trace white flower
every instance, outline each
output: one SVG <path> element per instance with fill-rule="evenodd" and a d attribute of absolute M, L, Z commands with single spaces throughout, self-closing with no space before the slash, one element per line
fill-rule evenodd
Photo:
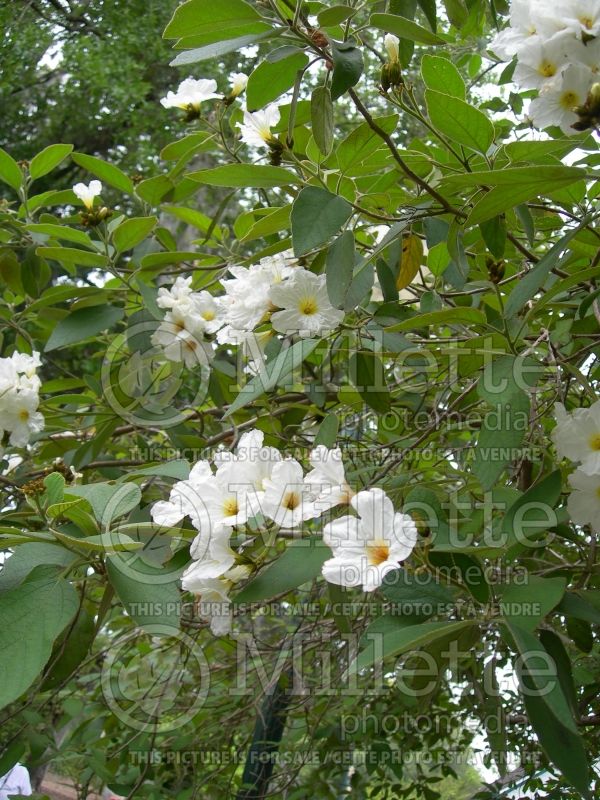
<path fill-rule="evenodd" d="M 559 34 L 549 40 L 533 42 L 525 48 L 520 51 L 517 66 L 514 73 L 514 81 L 524 88 L 541 88 L 558 75 L 567 63 L 568 57 L 568 43 L 570 39 L 569 34 Z"/>
<path fill-rule="evenodd" d="M 254 112 L 244 111 L 243 123 L 239 125 L 242 141 L 251 146 L 260 147 L 274 140 L 274 136 L 271 132 L 271 128 L 278 124 L 280 120 L 280 113 L 277 104 L 270 104 L 265 109 Z"/>
<path fill-rule="evenodd" d="M 600 5 L 597 0 L 559 0 L 555 13 L 561 24 L 580 38 L 597 37 L 600 33 Z"/>
<path fill-rule="evenodd" d="M 579 525 L 589 524 L 596 533 L 600 533 L 600 473 L 588 474 L 580 467 L 568 478 L 573 490 L 569 496 L 567 504 L 568 510 L 572 520 Z"/>
<path fill-rule="evenodd" d="M 182 362 L 189 368 L 208 364 L 215 355 L 211 344 L 204 340 L 205 323 L 195 311 L 190 303 L 180 303 L 166 313 L 164 319 L 151 337 L 152 344 L 163 349 L 165 357 L 170 361 Z"/>
<path fill-rule="evenodd" d="M 221 305 L 218 301 L 210 292 L 205 290 L 193 293 L 190 299 L 192 312 L 199 319 L 199 325 L 203 327 L 206 333 L 212 334 L 219 330 L 224 324 Z"/>
<path fill-rule="evenodd" d="M 231 90 L 230 95 L 231 98 L 234 98 L 240 95 L 246 88 L 248 80 L 248 76 L 243 73 L 233 73 L 230 77 Z"/>
<path fill-rule="evenodd" d="M 315 508 L 311 493 L 303 480 L 303 471 L 299 462 L 294 459 L 285 459 L 275 464 L 272 469 L 271 477 L 264 480 L 265 493 L 262 502 L 262 513 L 281 527 L 290 528 L 300 527 L 303 522 L 320 514 Z"/>
<path fill-rule="evenodd" d="M 232 618 L 231 605 L 229 597 L 229 591 L 233 585 L 249 575 L 249 568 L 239 565 L 232 568 L 220 578 L 214 579 L 202 579 L 192 569 L 186 570 L 187 575 L 182 580 L 182 585 L 185 590 L 190 591 L 198 596 L 198 602 L 197 607 L 200 617 L 210 622 L 211 630 L 215 636 L 226 635 L 231 631 Z"/>
<path fill-rule="evenodd" d="M 190 77 L 184 80 L 179 86 L 176 93 L 169 91 L 165 97 L 161 99 L 161 105 L 166 108 L 180 108 L 184 110 L 191 110 L 198 111 L 203 101 L 219 97 L 220 96 L 216 93 L 217 83 L 214 79 L 201 79 L 197 80 Z"/>
<path fill-rule="evenodd" d="M 592 83 L 593 76 L 589 68 L 580 64 L 572 64 L 563 72 L 558 80 L 544 87 L 537 98 L 531 101 L 528 111 L 529 116 L 535 126 L 541 129 L 557 124 L 565 134 L 570 135 L 576 132 L 571 127 L 580 119 L 573 109 L 584 104 Z"/>
<path fill-rule="evenodd" d="M 269 291 L 272 286 L 281 282 L 295 271 L 286 257 L 261 259 L 259 264 L 248 267 L 232 266 L 229 271 L 233 278 L 221 281 L 226 294 L 219 301 L 225 323 L 234 331 L 251 331 L 260 323 L 265 320 L 272 307 Z M 238 343 L 231 339 L 236 333 L 232 333 L 229 340 L 233 343 Z M 223 335 L 218 341 L 227 341 Z"/>
<path fill-rule="evenodd" d="M 329 582 L 345 586 L 362 586 L 365 591 L 372 591 L 380 586 L 386 574 L 394 569 L 411 554 L 417 540 L 417 528 L 410 517 L 394 510 L 392 503 L 383 490 L 375 488 L 360 492 L 352 498 L 351 504 L 359 516 L 344 516 L 329 523 L 324 527 L 323 536 L 325 542 L 333 551 L 334 557 L 323 564 L 322 574 Z"/>
<path fill-rule="evenodd" d="M 162 287 L 158 288 L 157 304 L 160 308 L 171 309 L 176 306 L 189 301 L 193 294 L 193 290 L 191 286 L 192 280 L 192 276 L 186 278 L 182 277 L 178 277 L 175 282 L 170 288 Z"/>
<path fill-rule="evenodd" d="M 347 484 L 343 462 L 340 448 L 329 449 L 323 445 L 319 445 L 310 453 L 310 463 L 313 468 L 305 477 L 305 482 L 311 492 L 316 496 L 315 507 L 320 510 L 324 511 L 341 504 L 348 504 L 354 493 Z"/>
<path fill-rule="evenodd" d="M 397 63 L 399 60 L 399 39 L 397 36 L 387 33 L 384 38 L 384 42 L 390 63 Z"/>
<path fill-rule="evenodd" d="M 600 399 L 588 408 L 577 408 L 569 415 L 561 403 L 556 403 L 555 412 L 557 424 L 552 433 L 552 438 L 559 455 L 576 462 L 581 462 L 581 472 L 590 475 L 596 473 L 600 474 Z"/>
<path fill-rule="evenodd" d="M 39 401 L 39 395 L 35 389 L 22 388 L 10 395 L 10 403 L 3 403 L 2 420 L 2 425 L 5 429 L 10 431 L 10 444 L 20 448 L 27 445 L 32 434 L 40 432 L 44 427 L 44 416 L 38 411 Z"/>
<path fill-rule="evenodd" d="M 41 360 L 39 352 L 35 351 L 30 355 L 17 352 L 13 353 L 10 359 L 16 369 L 17 373 L 26 375 L 28 378 L 32 378 L 35 374 L 36 370 L 41 366 Z"/>
<path fill-rule="evenodd" d="M 251 465 L 245 461 L 225 461 L 219 465 L 215 475 L 199 484 L 196 488 L 198 492 L 198 512 L 201 518 L 206 518 L 210 530 L 215 526 L 232 526 L 245 524 L 250 517 L 257 513 L 255 494 L 255 489 Z"/>
<path fill-rule="evenodd" d="M 91 210 L 93 206 L 95 197 L 101 194 L 102 190 L 102 183 L 98 180 L 92 180 L 87 187 L 84 183 L 78 183 L 72 187 L 74 193 L 83 203 L 87 209 Z"/>
<path fill-rule="evenodd" d="M 152 506 L 151 513 L 152 519 L 159 525 L 174 527 L 187 516 L 191 519 L 192 523 L 196 529 L 200 530 L 201 519 L 197 511 L 198 486 L 214 476 L 209 462 L 205 460 L 196 463 L 191 470 L 189 477 L 185 480 L 176 482 L 172 487 L 168 501 L 158 501 Z"/>
<path fill-rule="evenodd" d="M 225 574 L 235 563 L 235 554 L 230 545 L 231 528 L 221 527 L 207 534 L 202 532 L 197 535 L 190 546 L 190 555 L 194 561 L 182 575 L 182 580 L 191 575 L 198 579 L 208 579 L 217 578 Z"/>
<path fill-rule="evenodd" d="M 282 460 L 281 454 L 276 448 L 264 446 L 264 433 L 256 428 L 243 434 L 240 439 L 235 453 L 224 449 L 217 452 L 212 459 L 217 467 L 217 477 L 220 471 L 227 464 L 236 464 L 238 469 L 244 476 L 251 487 L 248 492 L 251 503 L 256 510 L 260 511 L 265 485 L 265 481 L 271 478 L 274 466 Z"/>
<path fill-rule="evenodd" d="M 210 623 L 211 632 L 216 636 L 223 636 L 229 634 L 232 626 L 231 611 L 231 603 L 229 599 L 229 592 L 230 584 L 222 578 L 212 579 L 201 578 L 195 575 L 192 564 L 185 572 L 182 577 L 182 589 L 192 592 L 198 596 L 198 603 L 197 607 L 199 616 Z"/>
<path fill-rule="evenodd" d="M 302 268 L 297 268 L 291 276 L 280 284 L 271 287 L 269 297 L 273 304 L 283 310 L 273 312 L 271 316 L 272 327 L 279 332 L 288 334 L 296 332 L 305 337 L 315 335 L 325 336 L 337 327 L 343 319 L 345 313 L 332 307 L 328 297 L 324 275 L 316 275 Z"/>

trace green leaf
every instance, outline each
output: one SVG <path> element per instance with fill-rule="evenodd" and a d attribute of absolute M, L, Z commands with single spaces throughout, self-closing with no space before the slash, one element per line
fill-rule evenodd
<path fill-rule="evenodd" d="M 24 583 L 0 595 L 0 709 L 19 698 L 31 685 L 40 673 L 50 657 L 53 643 L 76 613 L 79 603 L 77 593 L 71 584 L 63 580 L 59 580 L 43 566 L 35 569 Z"/>
<path fill-rule="evenodd" d="M 169 575 L 164 568 L 159 568 L 149 565 L 136 556 L 134 566 L 127 561 L 125 556 L 108 556 L 106 562 L 107 574 L 111 584 L 127 612 L 137 624 L 152 632 L 155 625 L 166 626 L 175 630 L 179 628 L 180 606 L 180 596 L 177 573 L 173 579 L 166 580 Z"/>
<path fill-rule="evenodd" d="M 76 243 L 95 251 L 95 247 L 88 234 L 83 231 L 63 225 L 47 223 L 31 223 L 26 226 L 27 230 L 35 234 L 39 234 Z"/>
<path fill-rule="evenodd" d="M 297 52 L 285 58 L 273 63 L 265 60 L 250 74 L 246 90 L 246 98 L 247 106 L 250 111 L 260 109 L 272 102 L 293 86 L 298 72 L 304 68 L 308 62 L 308 56 L 302 52 Z"/>
<path fill-rule="evenodd" d="M 281 167 L 273 166 L 249 164 L 229 164 L 214 168 L 189 173 L 187 177 L 200 183 L 216 186 L 243 188 L 249 187 L 258 188 L 271 188 L 298 184 L 300 180 L 297 175 Z"/>
<path fill-rule="evenodd" d="M 36 249 L 36 254 L 42 258 L 54 260 L 65 265 L 72 267 L 76 265 L 99 268 L 106 267 L 108 260 L 106 256 L 96 252 L 92 252 L 75 248 L 59 247 L 47 247 L 41 246 Z"/>
<path fill-rule="evenodd" d="M 509 296 L 505 304 L 505 316 L 509 318 L 517 314 L 542 286 L 550 273 L 569 243 L 587 222 L 586 218 L 576 227 L 567 232 L 536 264 L 524 277 L 519 280 Z"/>
<path fill-rule="evenodd" d="M 457 143 L 485 154 L 494 140 L 494 126 L 485 114 L 457 97 L 453 97 L 431 89 L 427 89 L 425 95 L 429 117 L 432 124 L 438 131 L 449 138 L 452 143 Z"/>
<path fill-rule="evenodd" d="M 15 160 L 4 150 L 0 147 L 0 180 L 12 187 L 16 191 L 20 190 L 23 180 L 23 172 Z"/>
<path fill-rule="evenodd" d="M 195 35 L 217 31 L 222 34 L 221 38 L 226 39 L 239 35 L 239 29 L 252 28 L 244 32 L 253 33 L 252 24 L 261 23 L 262 19 L 257 10 L 243 0 L 221 0 L 217 3 L 208 3 L 204 0 L 187 0 L 176 9 L 163 34 L 164 38 L 170 39 L 190 37 Z"/>
<path fill-rule="evenodd" d="M 473 625 L 474 621 L 450 622 L 437 622 L 409 625 L 404 624 L 401 618 L 391 617 L 389 628 L 383 633 L 375 628 L 371 633 L 368 627 L 364 638 L 369 643 L 359 654 L 351 668 L 359 670 L 375 666 L 385 658 L 393 656 L 399 656 L 406 652 L 419 649 L 441 638 L 456 639 L 463 630 Z"/>
<path fill-rule="evenodd" d="M 5 559 L 0 575 L 0 593 L 11 590 L 20 585 L 35 568 L 42 565 L 48 567 L 55 565 L 57 574 L 76 559 L 76 555 L 57 544 L 37 542 L 27 542 L 14 549 L 14 553 Z"/>
<path fill-rule="evenodd" d="M 508 404 L 499 403 L 493 410 L 488 412 L 482 422 L 475 450 L 472 470 L 485 490 L 491 489 L 505 468 L 521 456 L 520 448 L 528 428 L 530 403 L 527 395 L 520 393 L 513 396 Z"/>
<path fill-rule="evenodd" d="M 355 85 L 359 80 L 362 74 L 364 66 L 362 52 L 357 46 L 350 42 L 337 42 L 331 41 L 331 48 L 333 67 L 332 79 L 330 87 L 332 100 L 336 100 L 344 94 L 347 90 Z"/>
<path fill-rule="evenodd" d="M 391 409 L 391 397 L 386 383 L 383 365 L 381 361 L 375 353 L 368 351 L 356 351 L 349 358 L 349 368 L 351 379 L 361 397 L 367 405 L 379 414 L 386 414 Z"/>
<path fill-rule="evenodd" d="M 45 347 L 46 352 L 79 342 L 97 334 L 104 330 L 112 328 L 114 324 L 124 317 L 124 309 L 105 305 L 78 309 L 70 313 L 58 322 L 51 334 Z"/>
<path fill-rule="evenodd" d="M 448 58 L 427 54 L 425 54 L 421 61 L 421 72 L 425 86 L 429 89 L 437 91 L 449 96 L 464 100 L 466 99 L 466 87 L 463 79 L 458 70 Z"/>
<path fill-rule="evenodd" d="M 468 172 L 446 176 L 439 185 L 445 189 L 457 190 L 466 187 L 484 186 L 493 188 L 498 187 L 514 188 L 519 191 L 525 187 L 535 187 L 535 192 L 531 195 L 542 194 L 546 191 L 550 192 L 558 186 L 562 187 L 585 177 L 585 171 L 580 168 L 560 165 L 541 165 L 533 167 L 509 167 L 495 170 Z"/>
<path fill-rule="evenodd" d="M 435 0 L 418 0 L 418 3 L 427 19 L 428 22 L 432 30 L 435 31 L 436 29 L 437 21 L 436 4 Z"/>
<path fill-rule="evenodd" d="M 115 247 L 118 252 L 123 252 L 134 248 L 147 237 L 156 225 L 158 220 L 154 215 L 149 217 L 140 217 L 127 219 L 118 226 L 113 232 L 113 242 Z"/>
<path fill-rule="evenodd" d="M 443 2 L 448 18 L 453 26 L 460 30 L 461 27 L 468 21 L 469 13 L 462 0 L 443 0 Z"/>
<path fill-rule="evenodd" d="M 421 44 L 434 45 L 441 45 L 446 43 L 444 39 L 431 31 L 404 17 L 394 14 L 376 13 L 371 15 L 370 22 L 371 25 L 387 32 L 395 35 L 402 39 L 410 40 Z"/>
<path fill-rule="evenodd" d="M 280 351 L 274 360 L 266 364 L 262 370 L 243 387 L 223 417 L 227 417 L 254 400 L 271 391 L 285 379 L 290 373 L 299 368 L 304 360 L 319 345 L 319 340 L 304 339 Z"/>
<path fill-rule="evenodd" d="M 314 446 L 323 445 L 329 448 L 333 448 L 336 444 L 339 427 L 339 420 L 337 414 L 333 412 L 329 412 L 325 417 L 319 426 L 319 428 L 314 440 Z"/>
<path fill-rule="evenodd" d="M 317 16 L 319 27 L 333 27 L 338 25 L 348 19 L 354 14 L 356 13 L 356 10 L 348 6 L 342 5 L 337 5 L 325 9 L 319 12 Z"/>
<path fill-rule="evenodd" d="M 351 284 L 356 257 L 353 231 L 346 230 L 332 244 L 328 250 L 326 264 L 326 282 L 329 299 L 332 305 L 336 308 L 343 309 L 345 305 L 347 294 Z"/>
<path fill-rule="evenodd" d="M 324 562 L 332 556 L 331 551 L 317 536 L 312 538 L 293 541 L 276 561 L 268 566 L 249 582 L 236 596 L 234 602 L 237 604 L 259 602 L 292 590 L 318 577 L 321 573 L 321 569 Z"/>
<path fill-rule="evenodd" d="M 178 140 L 167 145 L 161 150 L 160 155 L 161 159 L 166 160 L 179 160 L 185 155 L 189 153 L 195 152 L 197 148 L 210 145 L 214 135 L 209 132 L 201 131 L 189 134 Z"/>
<path fill-rule="evenodd" d="M 435 277 L 444 273 L 451 260 L 450 254 L 449 254 L 446 242 L 442 241 L 429 248 L 427 256 L 427 267 Z"/>
<path fill-rule="evenodd" d="M 353 212 L 352 206 L 343 198 L 319 187 L 309 186 L 302 189 L 294 201 L 291 214 L 292 242 L 295 255 L 299 257 L 327 242 L 349 218 Z"/>
<path fill-rule="evenodd" d="M 240 237 L 240 242 L 246 242 L 271 235 L 282 230 L 290 228 L 290 223 L 291 205 L 287 205 L 282 207 L 272 207 L 268 209 L 268 213 L 262 216 L 248 229 L 244 235 Z"/>
<path fill-rule="evenodd" d="M 329 87 L 325 86 L 319 86 L 314 89 L 311 96 L 311 115 L 312 131 L 315 142 L 320 152 L 325 155 L 329 154 L 333 146 L 334 120 L 333 115 L 333 104 Z"/>
<path fill-rule="evenodd" d="M 128 194 L 133 194 L 134 190 L 134 185 L 130 178 L 121 170 L 117 167 L 104 161 L 100 158 L 77 152 L 73 152 L 72 157 L 73 161 L 101 180 L 119 190 Z"/>
<path fill-rule="evenodd" d="M 125 515 L 138 506 L 141 500 L 141 490 L 137 484 L 131 483 L 112 484 L 104 482 L 68 487 L 67 493 L 82 497 L 90 503 L 96 520 L 103 527 L 109 527 L 114 520 Z"/>
<path fill-rule="evenodd" d="M 561 577 L 549 578 L 543 578 L 533 575 L 527 575 L 527 583 L 511 583 L 499 585 L 497 588 L 500 595 L 500 607 L 506 620 L 513 625 L 518 625 L 520 629 L 531 632 L 541 623 L 549 612 L 558 605 L 564 594 L 566 585 L 566 579 Z"/>
<path fill-rule="evenodd" d="M 352 130 L 340 144 L 336 151 L 337 164 L 342 172 L 347 172 L 349 168 L 364 161 L 377 150 L 383 147 L 383 143 L 380 137 L 367 123 L 363 122 Z M 395 130 L 398 120 L 398 114 L 393 114 L 375 118 L 376 125 L 389 135 Z"/>
<path fill-rule="evenodd" d="M 29 172 L 32 179 L 35 180 L 45 175 L 51 171 L 57 166 L 73 151 L 73 144 L 54 144 L 49 146 L 33 157 L 29 166 Z"/>
<path fill-rule="evenodd" d="M 432 325 L 449 324 L 447 325 L 459 324 L 474 325 L 478 324 L 485 325 L 487 321 L 484 313 L 478 309 L 467 307 L 458 307 L 450 309 L 442 309 L 438 311 L 429 312 L 415 316 L 394 325 L 386 327 L 386 331 L 392 332 L 397 331 L 409 331 Z"/>
<path fill-rule="evenodd" d="M 571 710 L 560 681 L 556 680 L 557 669 L 550 671 L 548 667 L 548 653 L 534 635 L 514 625 L 507 625 L 519 653 L 523 658 L 519 672 L 527 715 L 543 749 L 549 758 L 562 773 L 569 783 L 586 797 L 589 797 L 589 768 L 584 745 L 576 727 Z"/>
<path fill-rule="evenodd" d="M 507 238 L 507 228 L 506 221 L 503 216 L 498 216 L 480 224 L 480 230 L 485 243 L 491 254 L 497 259 L 503 258 L 505 250 Z"/>
<path fill-rule="evenodd" d="M 507 509 L 502 522 L 502 533 L 510 544 L 517 542 L 526 545 L 542 532 L 552 526 L 549 522 L 548 511 L 556 506 L 562 491 L 560 470 L 556 470 L 531 487 L 514 503 Z"/>
<path fill-rule="evenodd" d="M 182 52 L 170 62 L 170 66 L 176 67 L 213 59 L 232 52 L 237 52 L 241 49 L 269 37 L 273 35 L 276 31 L 269 26 L 261 25 L 260 32 L 241 36 L 207 45 Z"/>
<path fill-rule="evenodd" d="M 573 592 L 566 592 L 557 609 L 559 613 L 581 620 L 595 624 L 600 624 L 600 611 L 591 604 L 585 599 L 585 591 L 580 594 Z"/>
<path fill-rule="evenodd" d="M 84 608 L 80 608 L 76 620 L 55 643 L 50 661 L 52 665 L 39 690 L 46 691 L 55 688 L 66 680 L 86 657 L 95 638 L 96 628 L 93 618 Z"/>

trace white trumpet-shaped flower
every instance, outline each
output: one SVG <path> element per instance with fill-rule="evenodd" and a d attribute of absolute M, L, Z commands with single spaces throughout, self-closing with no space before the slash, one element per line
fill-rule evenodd
<path fill-rule="evenodd" d="M 324 275 L 317 275 L 302 268 L 297 268 L 287 280 L 271 287 L 269 294 L 272 304 L 280 309 L 271 314 L 271 322 L 274 329 L 285 334 L 297 333 L 304 338 L 315 335 L 324 336 L 334 330 L 343 320 L 344 312 L 333 307 L 329 300 Z"/>
<path fill-rule="evenodd" d="M 315 508 L 324 511 L 342 504 L 348 504 L 354 494 L 346 481 L 345 472 L 340 448 L 329 449 L 323 445 L 319 445 L 310 453 L 310 463 L 313 469 L 305 475 L 305 482 L 315 497 Z"/>
<path fill-rule="evenodd" d="M 250 146 L 259 147 L 274 141 L 274 137 L 270 130 L 280 122 L 280 112 L 277 104 L 271 104 L 261 110 L 254 112 L 244 111 L 243 123 L 239 124 L 242 141 Z"/>
<path fill-rule="evenodd" d="M 600 533 L 600 472 L 587 475 L 583 468 L 579 467 L 569 478 L 572 489 L 567 502 L 567 507 L 572 520 L 579 525 L 589 524 L 595 533 Z"/>
<path fill-rule="evenodd" d="M 375 487 L 355 495 L 350 502 L 358 516 L 344 516 L 332 521 L 324 527 L 323 536 L 325 543 L 333 550 L 333 557 L 324 563 L 321 574 L 331 583 L 352 587 L 362 586 L 365 591 L 373 591 L 381 585 L 386 574 L 395 569 L 410 555 L 417 541 L 417 530 L 414 522 L 409 516 L 395 511 L 392 503 L 383 490 Z"/>
<path fill-rule="evenodd" d="M 399 61 L 399 38 L 393 34 L 387 33 L 384 38 L 384 43 L 388 56 L 390 63 L 395 63 Z"/>
<path fill-rule="evenodd" d="M 230 84 L 231 86 L 230 97 L 234 98 L 240 95 L 246 88 L 248 81 L 248 76 L 244 73 L 233 73 L 230 77 Z"/>
<path fill-rule="evenodd" d="M 600 474 L 600 399 L 588 408 L 578 408 L 569 414 L 561 403 L 556 403 L 555 412 L 557 424 L 552 433 L 552 438 L 559 455 L 581 464 L 581 470 L 585 475 Z"/>
<path fill-rule="evenodd" d="M 304 482 L 302 466 L 297 460 L 291 458 L 280 461 L 274 465 L 270 477 L 263 481 L 265 491 L 261 506 L 262 513 L 281 527 L 293 529 L 301 526 L 303 522 L 317 516 L 322 513 L 315 508 L 312 493 Z"/>
<path fill-rule="evenodd" d="M 99 196 L 102 192 L 102 183 L 98 180 L 91 180 L 88 186 L 83 182 L 75 184 L 72 188 L 74 193 L 83 203 L 88 210 L 92 210 L 95 197 Z"/>
<path fill-rule="evenodd" d="M 169 91 L 165 97 L 161 99 L 161 105 L 166 108 L 179 108 L 185 110 L 190 110 L 199 111 L 202 102 L 219 97 L 217 93 L 217 82 L 212 79 L 194 79 L 190 77 L 181 82 L 176 92 Z"/>

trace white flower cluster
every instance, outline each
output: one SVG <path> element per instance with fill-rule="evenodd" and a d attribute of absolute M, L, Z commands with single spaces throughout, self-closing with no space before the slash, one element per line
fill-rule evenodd
<path fill-rule="evenodd" d="M 187 516 L 198 533 L 189 550 L 193 561 L 182 576 L 183 588 L 200 596 L 200 613 L 211 619 L 211 627 L 215 633 L 227 632 L 230 625 L 228 592 L 231 587 L 249 574 L 247 567 L 236 563 L 236 554 L 231 545 L 232 532 L 242 533 L 245 525 L 252 519 L 265 531 L 285 530 L 299 532 L 305 523 L 340 505 L 350 505 L 359 516 L 345 515 L 324 526 L 324 541 L 333 551 L 333 557 L 323 565 L 323 576 L 332 583 L 348 586 L 362 586 L 367 592 L 380 586 L 385 575 L 410 555 L 417 538 L 416 526 L 410 517 L 395 512 L 391 501 L 381 489 L 374 488 L 354 494 L 347 482 L 340 449 L 318 446 L 310 454 L 311 470 L 305 474 L 301 465 L 295 458 L 284 458 L 277 448 L 263 446 L 264 436 L 260 430 L 252 430 L 242 436 L 234 453 L 223 450 L 214 455 L 213 462 L 200 461 L 192 469 L 188 479 L 174 484 L 168 501 L 159 501 L 152 507 L 152 517 L 157 524 L 173 527 Z"/>
<path fill-rule="evenodd" d="M 16 352 L 10 357 L 0 359 L 0 442 L 6 433 L 10 434 L 9 443 L 16 447 L 23 447 L 27 445 L 32 434 L 40 432 L 44 426 L 44 416 L 38 411 L 39 401 L 39 390 L 41 383 L 36 371 L 41 364 L 39 353 L 34 351 L 33 356 Z"/>
<path fill-rule="evenodd" d="M 514 75 L 515 82 L 524 89 L 539 89 L 539 96 L 530 103 L 528 114 L 535 126 L 542 129 L 555 124 L 567 134 L 593 126 L 586 121 L 586 115 L 594 110 L 585 106 L 593 102 L 600 65 L 600 3 L 596 0 L 560 0 L 550 3 L 545 0 L 512 0 L 510 16 L 510 25 L 498 34 L 491 43 L 490 49 L 502 59 L 508 60 L 516 55 L 517 63 Z"/>
<path fill-rule="evenodd" d="M 573 521 L 579 525 L 589 524 L 596 533 L 600 533 L 600 399 L 588 408 L 578 408 L 569 414 L 561 403 L 557 404 L 555 410 L 557 424 L 552 433 L 552 438 L 559 455 L 581 464 L 569 478 L 573 490 L 568 499 L 568 510 Z"/>
<path fill-rule="evenodd" d="M 343 319 L 344 312 L 333 308 L 328 298 L 324 275 L 317 275 L 297 265 L 290 253 L 286 252 L 261 259 L 259 263 L 248 267 L 234 266 L 229 268 L 230 277 L 221 281 L 225 293 L 216 297 L 206 291 L 194 292 L 191 287 L 191 278 L 178 278 L 170 289 L 160 288 L 157 303 L 167 310 L 164 320 L 152 338 L 153 344 L 162 347 L 168 360 L 183 361 L 189 368 L 197 363 L 207 363 L 213 355 L 212 345 L 205 336 L 215 334 L 218 344 L 233 344 L 245 346 L 253 362 L 262 359 L 262 346 L 273 331 L 284 334 L 298 334 L 302 337 L 317 336 L 324 337 L 337 327 Z M 272 328 L 261 331 L 255 330 L 268 321 Z"/>

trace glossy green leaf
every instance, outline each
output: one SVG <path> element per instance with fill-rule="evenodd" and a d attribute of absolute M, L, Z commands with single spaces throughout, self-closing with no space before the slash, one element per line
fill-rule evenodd
<path fill-rule="evenodd" d="M 73 150 L 73 144 L 54 144 L 47 147 L 31 159 L 29 167 L 29 172 L 32 179 L 35 180 L 47 174 L 60 164 Z"/>
<path fill-rule="evenodd" d="M 203 184 L 236 188 L 271 188 L 299 184 L 300 180 L 295 174 L 284 168 L 275 166 L 248 164 L 230 164 L 218 167 L 190 173 L 186 177 Z"/>
<path fill-rule="evenodd" d="M 352 213 L 352 207 L 344 198 L 333 194 L 322 188 L 313 186 L 307 186 L 298 195 L 292 206 L 291 218 L 293 250 L 296 256 L 301 256 L 326 243 L 341 227 L 348 220 Z"/>
<path fill-rule="evenodd" d="M 438 45 L 445 44 L 445 40 L 430 30 L 419 25 L 413 21 L 401 16 L 393 14 L 375 13 L 370 17 L 370 24 L 377 28 L 393 34 L 402 39 L 410 40 L 420 44 L 433 45 Z"/>
<path fill-rule="evenodd" d="M 482 153 L 486 153 L 494 138 L 494 126 L 484 113 L 457 97 L 453 97 L 431 89 L 427 89 L 425 95 L 429 117 L 432 124 L 440 133 L 447 137 L 452 144 L 457 143 Z"/>
<path fill-rule="evenodd" d="M 283 594 L 319 577 L 323 563 L 332 556 L 331 550 L 324 544 L 320 538 L 315 537 L 292 542 L 280 556 L 250 581 L 235 597 L 235 604 L 241 604 L 259 602 Z"/>
<path fill-rule="evenodd" d="M 424 83 L 428 89 L 434 90 L 462 100 L 466 100 L 466 88 L 465 83 L 458 70 L 448 58 L 429 54 L 425 54 L 421 61 L 421 72 Z"/>
<path fill-rule="evenodd" d="M 15 160 L 4 150 L 0 147 L 0 180 L 12 187 L 16 191 L 20 190 L 23 180 L 23 172 Z"/>
<path fill-rule="evenodd" d="M 50 351 L 83 341 L 105 330 L 112 328 L 124 315 L 123 309 L 118 307 L 104 305 L 78 309 L 69 313 L 66 317 L 60 320 L 52 332 L 45 346 L 45 353 Z"/>
<path fill-rule="evenodd" d="M 127 194 L 133 194 L 134 188 L 132 180 L 121 170 L 112 164 L 108 163 L 97 157 L 77 152 L 73 152 L 72 157 L 73 161 L 87 171 L 109 185 Z"/>
<path fill-rule="evenodd" d="M 333 146 L 333 138 L 334 124 L 333 107 L 331 94 L 328 86 L 319 86 L 314 89 L 311 96 L 311 115 L 312 131 L 315 142 L 320 152 L 325 155 L 329 154 Z"/>
<path fill-rule="evenodd" d="M 359 47 L 351 42 L 331 42 L 331 48 L 333 67 L 333 73 L 330 88 L 332 100 L 336 100 L 344 94 L 347 90 L 355 85 L 359 80 L 362 74 L 364 66 L 362 53 Z"/>
<path fill-rule="evenodd" d="M 140 217 L 127 219 L 118 226 L 113 232 L 113 242 L 117 251 L 122 252 L 133 249 L 150 235 L 158 221 L 156 217 L 152 216 L 148 217 Z"/>
<path fill-rule="evenodd" d="M 304 68 L 308 62 L 308 56 L 302 52 L 298 52 L 274 63 L 265 60 L 250 74 L 246 90 L 246 101 L 248 109 L 252 111 L 263 108 L 274 101 L 293 86 L 298 72 Z"/>

